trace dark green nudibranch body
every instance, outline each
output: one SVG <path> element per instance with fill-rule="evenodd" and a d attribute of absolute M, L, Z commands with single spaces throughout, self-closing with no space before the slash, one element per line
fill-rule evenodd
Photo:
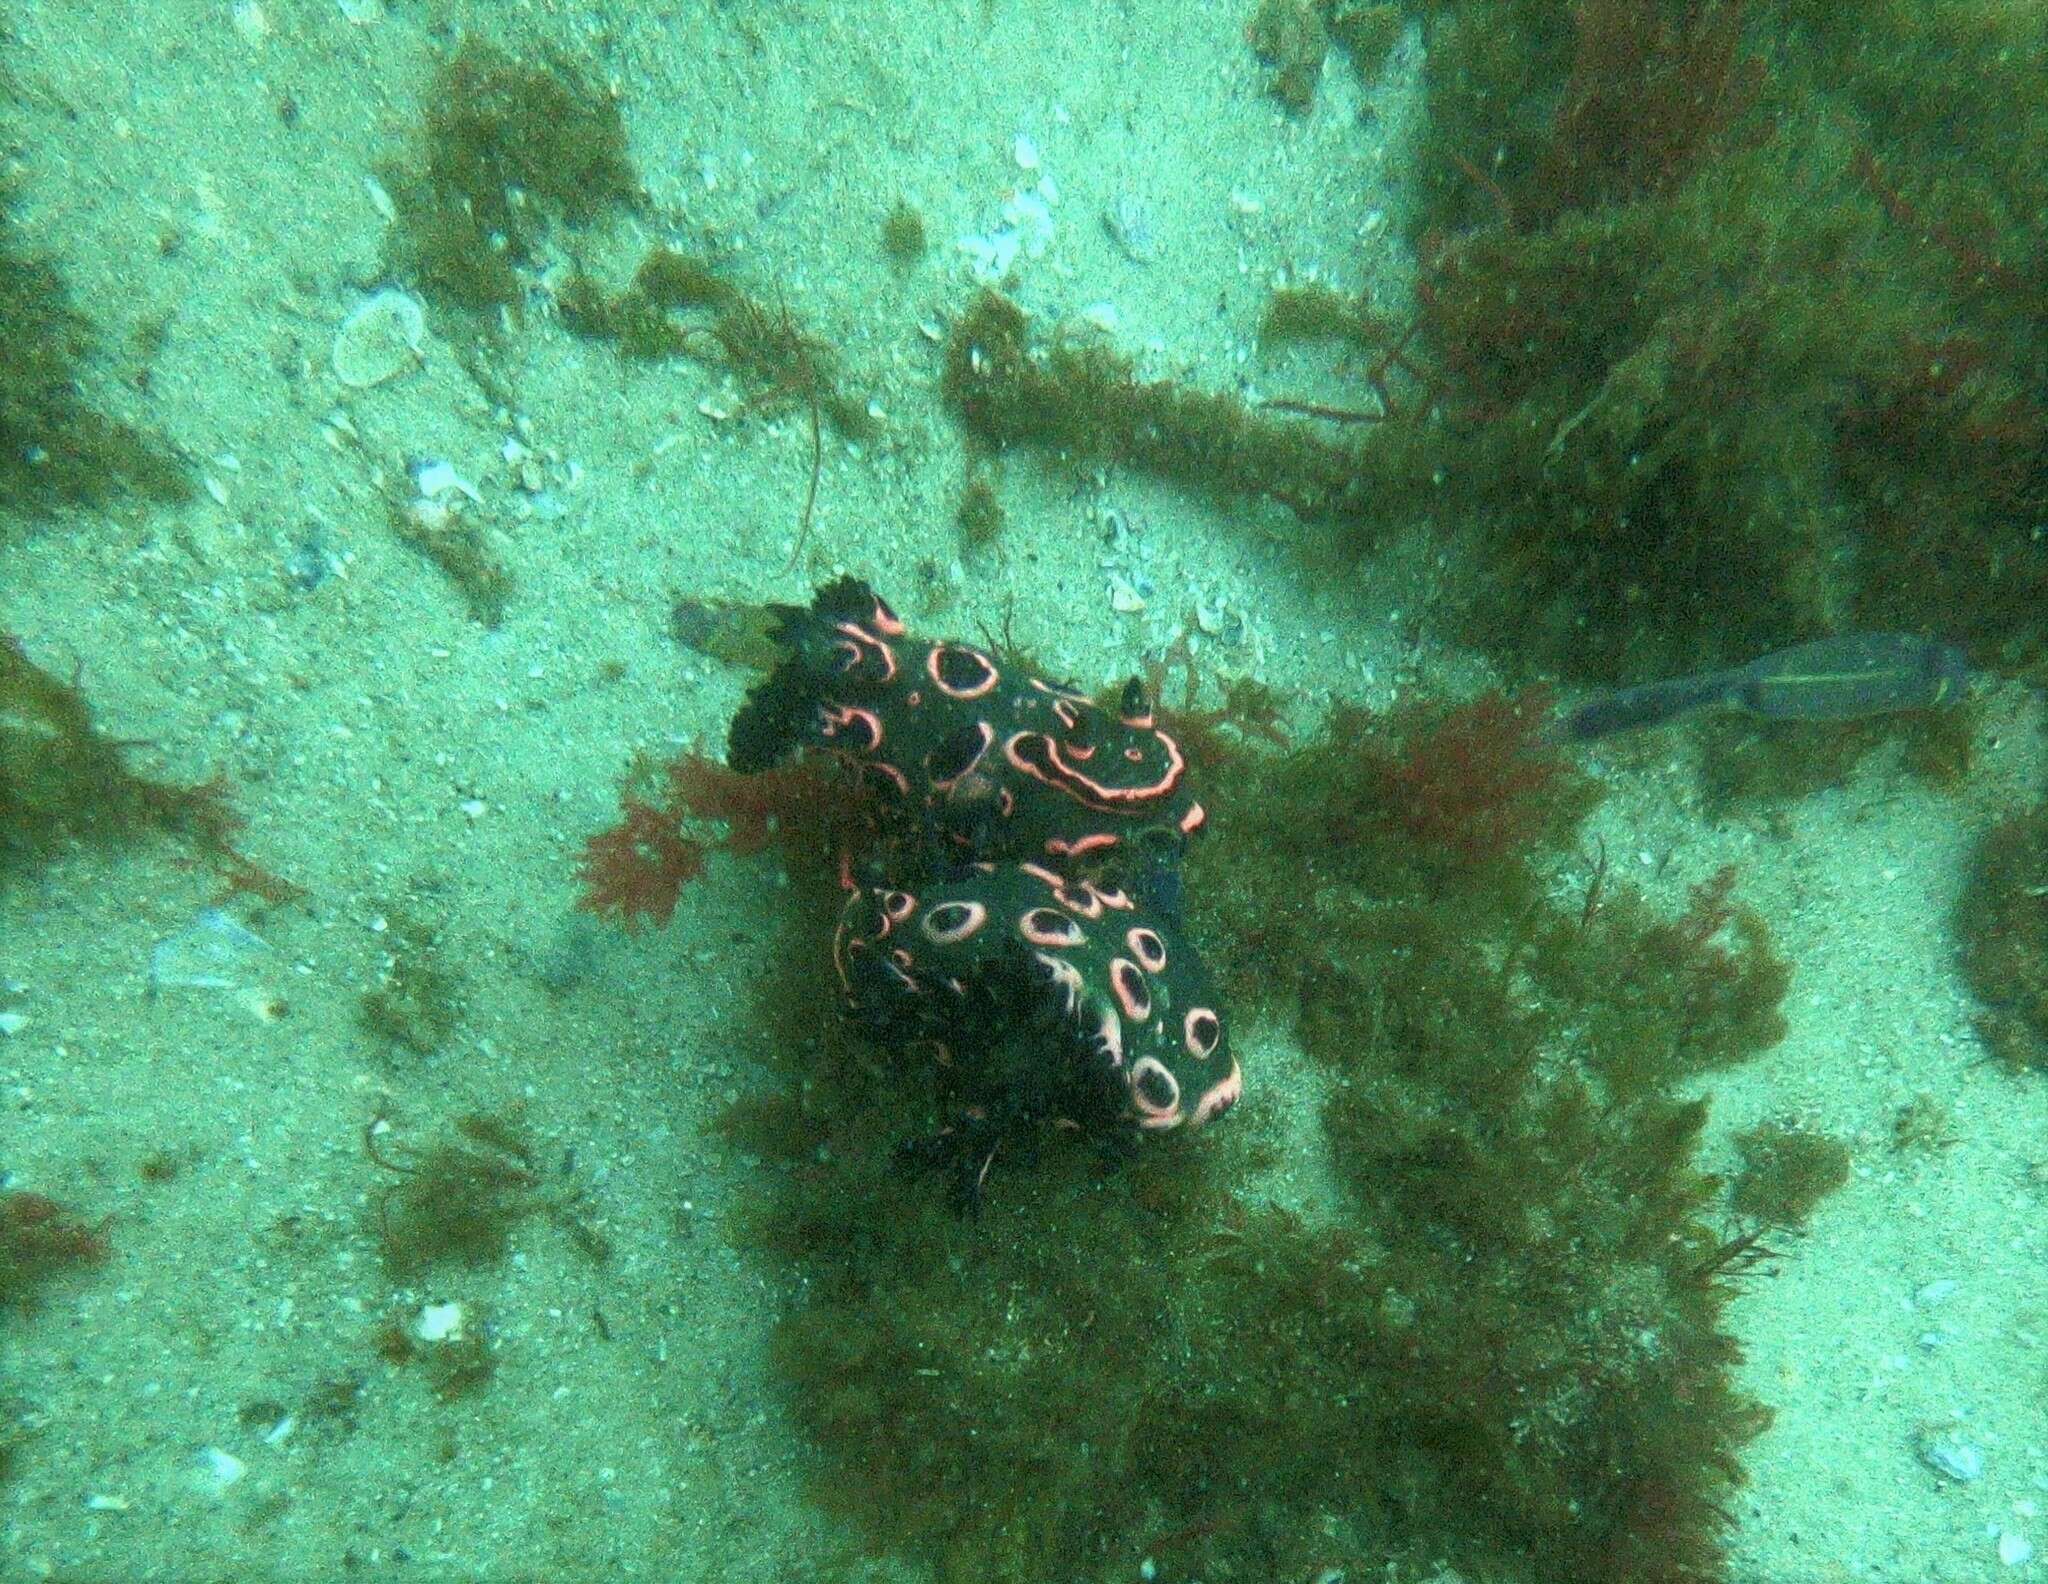
<path fill-rule="evenodd" d="M 1898 711 L 1944 707 L 1960 702 L 1968 692 L 1969 673 L 1965 655 L 1953 645 L 1909 635 L 1880 633 L 1833 636 L 1768 654 L 1739 667 L 1651 683 L 1598 695 L 1578 705 L 1547 732 L 1552 741 L 1586 741 L 1622 731 L 1656 725 L 1700 709 L 1722 708 L 1773 720 L 1845 720 Z"/>

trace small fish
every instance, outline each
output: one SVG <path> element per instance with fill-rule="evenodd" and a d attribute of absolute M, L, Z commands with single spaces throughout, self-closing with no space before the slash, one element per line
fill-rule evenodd
<path fill-rule="evenodd" d="M 1954 645 L 1908 635 L 1879 633 L 1829 637 L 1774 652 L 1737 667 L 1640 685 L 1597 695 L 1575 707 L 1544 734 L 1552 742 L 1587 741 L 1623 731 L 1658 725 L 1696 711 L 1719 708 L 1773 720 L 1848 720 L 1897 711 L 1946 707 L 1961 701 L 1968 694 L 1969 674 L 1966 656 Z"/>

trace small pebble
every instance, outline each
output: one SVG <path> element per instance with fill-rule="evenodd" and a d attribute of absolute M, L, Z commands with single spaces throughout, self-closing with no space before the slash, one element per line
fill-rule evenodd
<path fill-rule="evenodd" d="M 273 990 L 254 988 L 240 992 L 238 998 L 244 1010 L 256 1021 L 263 1024 L 276 1024 L 289 1015 L 290 1007 L 287 998 Z"/>
<path fill-rule="evenodd" d="M 2006 1530 L 2000 1533 L 1997 1548 L 1998 1560 L 2005 1566 L 2019 1566 L 2031 1560 L 2036 1552 L 2033 1544 L 2023 1535 L 2015 1531 Z"/>
<path fill-rule="evenodd" d="M 1959 1290 L 1960 1282 L 1945 1278 L 1930 1282 L 1917 1289 L 1913 1295 L 1913 1300 L 1917 1306 L 1924 1308 L 1934 1307 L 1946 1301 Z"/>
<path fill-rule="evenodd" d="M 0 1013 L 0 1036 L 11 1036 L 18 1033 L 27 1025 L 28 1017 L 22 1012 L 10 1010 Z"/>

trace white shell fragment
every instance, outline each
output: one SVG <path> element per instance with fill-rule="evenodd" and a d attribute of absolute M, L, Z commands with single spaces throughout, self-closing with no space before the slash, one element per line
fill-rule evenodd
<path fill-rule="evenodd" d="M 985 284 L 999 284 L 1021 259 L 1039 259 L 1048 251 L 1055 231 L 1051 206 L 1053 196 L 1049 178 L 1041 178 L 1035 191 L 1014 191 L 1002 206 L 1001 225 L 986 233 L 960 237 L 955 246 L 966 256 L 975 278 Z"/>
<path fill-rule="evenodd" d="M 247 1474 L 247 1466 L 241 1459 L 221 1448 L 210 1446 L 201 1450 L 198 1455 L 199 1475 L 202 1486 L 217 1494 L 242 1479 Z"/>
<path fill-rule="evenodd" d="M 1958 1483 L 1970 1483 L 1982 1478 L 1986 1466 L 1982 1449 L 1957 1435 L 1950 1433 L 1922 1434 L 1917 1450 L 1920 1460 L 1935 1471 Z"/>
<path fill-rule="evenodd" d="M 1120 314 L 1114 303 L 1105 300 L 1092 303 L 1080 310 L 1077 318 L 1085 328 L 1109 335 L 1115 335 L 1121 327 Z"/>
<path fill-rule="evenodd" d="M 385 288 L 366 299 L 349 314 L 336 334 L 332 355 L 333 370 L 342 384 L 354 388 L 369 388 L 411 370 L 422 361 L 421 345 L 425 330 L 423 308 L 416 298 L 397 288 Z"/>
<path fill-rule="evenodd" d="M 436 1344 L 460 1341 L 464 1338 L 467 1316 L 463 1305 L 457 1301 L 426 1303 L 414 1321 L 414 1333 L 422 1343 Z"/>
<path fill-rule="evenodd" d="M 476 486 L 463 477 L 451 464 L 443 460 L 422 458 L 415 461 L 411 469 L 415 488 L 422 499 L 433 501 L 450 494 L 459 494 L 476 504 L 482 504 L 482 497 Z"/>
<path fill-rule="evenodd" d="M 363 178 L 363 185 L 373 206 L 384 220 L 394 223 L 397 219 L 396 204 L 385 187 L 372 175 L 365 174 Z"/>
<path fill-rule="evenodd" d="M 1104 227 L 1113 243 L 1135 264 L 1150 264 L 1160 255 L 1148 205 L 1134 194 L 1126 192 L 1118 195 L 1102 216 Z"/>
<path fill-rule="evenodd" d="M 273 32 L 273 28 L 259 0 L 239 0 L 230 10 L 232 25 L 245 44 L 254 47 L 262 45 Z"/>

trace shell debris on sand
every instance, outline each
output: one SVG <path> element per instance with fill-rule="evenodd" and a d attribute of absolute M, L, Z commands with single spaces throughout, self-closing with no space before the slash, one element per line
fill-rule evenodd
<path fill-rule="evenodd" d="M 1132 263 L 1148 266 L 1159 258 L 1159 247 L 1149 207 L 1144 200 L 1129 192 L 1120 192 L 1102 214 L 1104 229 L 1113 243 Z"/>
<path fill-rule="evenodd" d="M 273 950 L 270 944 L 220 908 L 201 909 L 186 927 L 157 942 L 152 950 L 147 973 L 147 992 L 152 1000 L 167 989 L 234 990 L 242 988 L 244 975 Z"/>
<path fill-rule="evenodd" d="M 333 371 L 344 386 L 360 389 L 375 386 L 417 367 L 425 359 L 421 347 L 425 329 L 423 308 L 417 299 L 397 288 L 385 288 L 365 299 L 348 315 L 336 333 L 332 354 Z"/>

